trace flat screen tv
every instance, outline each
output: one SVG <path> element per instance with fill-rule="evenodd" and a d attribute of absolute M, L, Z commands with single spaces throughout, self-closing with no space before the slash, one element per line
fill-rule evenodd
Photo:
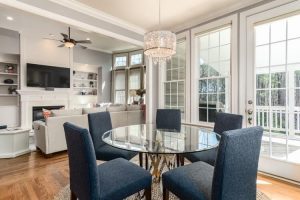
<path fill-rule="evenodd" d="M 70 69 L 68 68 L 57 67 L 51 66 L 42 65 L 27 63 L 27 86 L 30 87 L 40 87 L 47 88 L 45 87 L 62 88 L 70 88 Z"/>

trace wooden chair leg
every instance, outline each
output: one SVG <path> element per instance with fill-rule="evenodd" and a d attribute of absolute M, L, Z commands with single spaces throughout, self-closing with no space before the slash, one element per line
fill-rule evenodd
<path fill-rule="evenodd" d="M 176 159 L 177 167 L 181 166 L 180 165 L 180 155 L 176 154 Z"/>
<path fill-rule="evenodd" d="M 183 166 L 184 166 L 184 156 L 180 156 L 180 165 Z"/>
<path fill-rule="evenodd" d="M 145 157 L 145 169 L 148 170 L 148 154 L 146 152 Z"/>
<path fill-rule="evenodd" d="M 151 200 L 152 196 L 151 198 L 151 185 L 149 188 L 145 189 L 145 199 L 147 200 Z"/>
<path fill-rule="evenodd" d="M 163 200 L 169 200 L 169 192 L 164 186 L 163 189 Z"/>
<path fill-rule="evenodd" d="M 75 193 L 71 191 L 71 198 L 69 199 L 73 200 L 77 200 L 77 198 L 75 194 L 73 194 Z"/>
<path fill-rule="evenodd" d="M 139 155 L 139 161 L 140 167 L 143 167 L 143 153 L 140 152 Z"/>

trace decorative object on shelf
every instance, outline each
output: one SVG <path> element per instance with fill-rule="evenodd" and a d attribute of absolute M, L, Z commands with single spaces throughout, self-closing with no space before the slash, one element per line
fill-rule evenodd
<path fill-rule="evenodd" d="M 13 87 L 9 87 L 8 90 L 9 94 L 16 95 L 17 94 L 17 90 L 16 92 L 17 88 Z"/>
<path fill-rule="evenodd" d="M 87 91 L 86 90 L 82 90 L 80 93 L 80 95 L 87 95 Z"/>
<path fill-rule="evenodd" d="M 147 57 L 152 58 L 153 62 L 156 64 L 159 62 L 166 62 L 166 60 L 172 58 L 170 57 L 176 53 L 176 36 L 173 32 L 165 30 L 157 30 L 155 31 L 151 31 L 145 34 L 144 37 L 144 53 Z M 159 28 L 161 23 L 160 16 L 160 0 L 159 1 Z"/>
<path fill-rule="evenodd" d="M 140 104 L 144 104 L 144 98 L 143 97 L 146 92 L 146 89 L 139 89 L 135 91 L 137 92 L 135 93 L 139 96 L 140 96 L 139 102 Z"/>
<path fill-rule="evenodd" d="M 6 65 L 5 72 L 6 73 L 14 73 L 14 66 L 12 65 Z"/>
<path fill-rule="evenodd" d="M 4 82 L 6 84 L 13 84 L 15 82 L 11 79 L 5 79 Z"/>
<path fill-rule="evenodd" d="M 94 82 L 92 81 L 89 82 L 91 88 L 94 88 Z"/>
<path fill-rule="evenodd" d="M 73 76 L 77 73 L 75 72 L 77 71 L 73 70 Z"/>
<path fill-rule="evenodd" d="M 1 124 L 0 125 L 0 129 L 7 129 L 7 125 Z"/>

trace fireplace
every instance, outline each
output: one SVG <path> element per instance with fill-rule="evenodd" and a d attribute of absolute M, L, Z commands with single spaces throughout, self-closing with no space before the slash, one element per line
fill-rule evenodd
<path fill-rule="evenodd" d="M 40 120 L 44 121 L 44 118 L 42 110 L 45 109 L 49 110 L 60 109 L 66 106 L 62 105 L 59 105 L 57 106 L 33 106 L 32 109 L 32 121 L 35 121 Z"/>

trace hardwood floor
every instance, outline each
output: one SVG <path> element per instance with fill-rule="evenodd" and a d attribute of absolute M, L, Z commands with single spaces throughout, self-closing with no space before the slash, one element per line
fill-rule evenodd
<path fill-rule="evenodd" d="M 0 200 L 8 200 L 12 199 L 17 200 L 52 200 L 55 195 L 61 189 L 69 183 L 68 161 L 66 152 L 59 153 L 50 158 L 46 158 L 39 152 L 35 152 L 12 159 L 0 159 Z M 258 188 L 273 200 L 300 200 L 300 187 L 275 179 L 261 175 L 258 175 Z"/>

